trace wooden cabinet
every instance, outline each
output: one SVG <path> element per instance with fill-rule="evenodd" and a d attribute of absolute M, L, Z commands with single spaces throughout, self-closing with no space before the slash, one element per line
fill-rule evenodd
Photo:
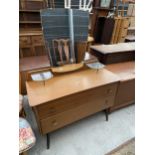
<path fill-rule="evenodd" d="M 74 122 L 88 116 L 107 108 L 111 105 L 108 104 L 112 104 L 114 99 L 114 97 L 109 97 L 104 99 L 103 99 L 99 102 L 98 100 L 94 105 L 94 99 L 92 100 L 89 99 L 90 103 L 89 101 L 89 105 L 87 101 L 86 103 L 82 102 L 84 104 L 77 106 L 76 105 L 73 109 L 69 109 L 66 111 L 64 111 L 56 115 L 51 116 L 45 119 L 42 119 L 41 122 L 41 126 L 43 134 L 50 132 Z"/>
<path fill-rule="evenodd" d="M 54 131 L 67 125 L 98 112 L 111 107 L 114 103 L 116 93 L 118 84 L 118 77 L 113 74 L 105 69 L 101 69 L 97 74 L 95 70 L 87 69 L 82 71 L 71 73 L 65 75 L 61 75 L 52 79 L 47 82 L 46 87 L 41 87 L 40 83 L 27 82 L 27 90 L 29 99 L 29 103 L 33 108 L 41 134 L 47 134 L 52 131 Z M 36 97 L 37 94 L 37 99 Z"/>
<path fill-rule="evenodd" d="M 23 58 L 19 60 L 20 78 L 21 82 L 20 81 L 21 87 L 21 92 L 20 92 L 22 95 L 26 95 L 27 91 L 26 93 L 26 84 L 25 84 L 27 80 L 27 74 L 30 70 L 31 71 L 42 69 L 45 69 L 50 68 L 50 63 L 48 57 L 49 56 L 37 56 L 33 57 L 29 57 Z"/>
<path fill-rule="evenodd" d="M 96 22 L 97 22 L 95 27 L 94 30 L 95 34 L 94 32 L 94 39 L 95 43 L 102 44 L 100 43 L 105 44 L 110 44 L 111 39 L 112 35 L 115 22 L 113 18 L 102 17 L 98 17 Z"/>
<path fill-rule="evenodd" d="M 36 29 L 41 30 L 41 26 L 40 11 L 42 9 L 44 9 L 48 7 L 47 1 L 45 0 L 19 0 L 19 28 L 23 30 L 28 29 Z"/>
<path fill-rule="evenodd" d="M 121 108 L 134 103 L 135 101 L 135 62 L 131 61 L 131 62 L 118 63 L 105 66 L 107 67 L 105 68 L 117 75 L 120 79 L 120 83 L 119 83 L 117 92 L 115 100 L 115 104 L 111 107 L 111 111 Z"/>
<path fill-rule="evenodd" d="M 125 42 L 125 38 L 127 35 L 128 29 L 130 22 L 129 23 L 130 18 L 128 17 L 115 17 L 115 23 L 111 39 L 111 44 L 112 44 L 118 43 Z"/>
<path fill-rule="evenodd" d="M 21 36 L 19 40 L 20 46 L 21 47 L 26 47 L 31 45 L 32 44 L 31 39 L 31 37 L 29 36 Z"/>
<path fill-rule="evenodd" d="M 47 53 L 45 47 L 44 39 L 42 33 L 42 32 L 35 31 L 31 32 L 30 32 L 24 31 L 26 32 L 21 32 L 20 35 L 19 40 L 20 54 L 20 58 L 28 57 L 33 56 L 38 56 L 47 55 Z"/>
<path fill-rule="evenodd" d="M 47 3 L 46 0 L 19 0 L 19 4 L 20 10 L 38 10 L 43 9 L 47 7 Z"/>
<path fill-rule="evenodd" d="M 91 37 L 92 35 L 95 39 L 95 34 L 98 26 L 99 26 L 97 23 L 99 17 L 107 17 L 108 14 L 111 9 L 108 9 L 104 8 L 106 9 L 102 8 L 93 8 L 93 14 L 91 24 Z"/>
<path fill-rule="evenodd" d="M 120 44 L 103 45 L 105 44 L 101 45 L 95 45 L 91 46 L 91 54 L 92 54 L 98 58 L 98 60 L 104 64 L 109 64 L 123 62 L 130 61 L 134 61 L 135 59 L 135 43 L 119 43 Z"/>

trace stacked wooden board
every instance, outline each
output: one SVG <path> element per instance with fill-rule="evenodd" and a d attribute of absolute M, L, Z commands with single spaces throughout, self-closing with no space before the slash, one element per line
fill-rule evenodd
<path fill-rule="evenodd" d="M 130 18 L 128 17 L 115 17 L 115 23 L 112 36 L 111 40 L 111 44 L 124 42 L 125 41 L 125 37 L 126 37 L 129 25 L 129 22 Z"/>

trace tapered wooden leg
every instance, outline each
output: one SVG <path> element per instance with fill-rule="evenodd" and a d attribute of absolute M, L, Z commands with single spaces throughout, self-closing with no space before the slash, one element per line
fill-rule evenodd
<path fill-rule="evenodd" d="M 108 118 L 109 114 L 109 109 L 105 109 L 104 112 L 105 110 L 106 120 L 107 122 L 109 118 L 109 116 Z"/>
<path fill-rule="evenodd" d="M 47 149 L 51 148 L 50 147 L 50 135 L 48 134 L 46 134 L 47 142 Z"/>

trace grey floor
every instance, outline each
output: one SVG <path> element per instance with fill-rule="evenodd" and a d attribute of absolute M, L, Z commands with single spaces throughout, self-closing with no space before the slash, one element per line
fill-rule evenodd
<path fill-rule="evenodd" d="M 109 120 L 107 123 L 105 120 L 105 116 L 103 112 L 101 112 L 79 121 L 50 134 L 50 138 L 51 142 L 49 151 L 46 148 L 46 136 L 41 136 L 38 130 L 34 115 L 31 109 L 28 105 L 28 101 L 26 95 L 24 98 L 24 106 L 27 116 L 27 118 L 33 129 L 37 139 L 36 145 L 28 151 L 29 155 L 103 155 L 108 152 L 135 136 L 135 119 L 134 121 L 135 113 L 135 109 L 134 105 L 127 107 L 112 113 L 109 116 Z"/>

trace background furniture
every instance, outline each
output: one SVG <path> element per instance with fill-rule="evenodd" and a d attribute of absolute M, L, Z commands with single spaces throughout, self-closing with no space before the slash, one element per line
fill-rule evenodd
<path fill-rule="evenodd" d="M 27 90 L 29 102 L 30 106 L 33 107 L 39 129 L 41 134 L 47 134 L 47 148 L 49 148 L 49 135 L 48 133 L 56 130 L 90 115 L 95 113 L 106 109 L 106 118 L 108 121 L 108 110 L 114 103 L 118 82 L 118 77 L 113 74 L 105 69 L 100 69 L 97 73 L 96 70 L 86 69 L 86 70 L 65 74 L 61 76 L 54 77 L 50 80 L 47 81 L 45 86 L 42 85 L 42 83 L 34 82 L 30 81 L 26 83 Z"/>
<path fill-rule="evenodd" d="M 39 56 L 37 57 L 29 57 L 21 59 L 20 59 L 19 63 L 21 79 L 21 94 L 25 95 L 26 93 L 26 87 L 25 83 L 28 77 L 27 78 L 27 73 L 30 71 L 41 69 L 51 68 L 50 67 L 50 63 L 48 57 L 49 56 Z"/>
<path fill-rule="evenodd" d="M 94 32 L 95 30 L 94 37 L 95 43 L 106 44 L 110 44 L 111 39 L 112 35 L 115 22 L 113 18 L 102 17 L 98 17 L 96 23 L 95 29 Z"/>
<path fill-rule="evenodd" d="M 111 40 L 111 44 L 119 43 L 124 42 L 126 37 L 128 33 L 128 29 L 130 22 L 129 20 L 131 19 L 128 17 L 116 17 L 114 18 L 115 22 L 114 27 L 112 34 Z"/>
<path fill-rule="evenodd" d="M 98 58 L 98 60 L 104 64 L 118 63 L 121 62 L 130 61 L 134 61 L 135 57 L 135 43 L 118 43 L 120 44 L 104 45 L 95 45 L 91 46 L 91 54 L 92 54 Z"/>
<path fill-rule="evenodd" d="M 34 56 L 38 56 L 47 55 L 47 52 L 45 46 L 43 35 L 41 31 L 21 31 L 19 37 L 19 44 L 20 58 L 22 58 Z"/>
<path fill-rule="evenodd" d="M 43 9 L 48 7 L 47 1 L 45 0 L 19 0 L 19 28 L 22 29 L 39 29 L 41 30 L 40 11 L 40 9 Z"/>
<path fill-rule="evenodd" d="M 135 55 L 135 43 L 118 43 L 120 44 L 105 45 L 101 45 L 91 46 L 91 53 L 96 56 L 97 56 L 98 60 L 104 64 L 106 64 L 106 69 L 107 69 L 119 77 L 119 79 L 120 83 L 119 83 L 115 100 L 115 104 L 110 108 L 110 111 L 116 110 L 117 109 L 134 103 L 135 99 L 135 61 L 134 63 Z"/>
<path fill-rule="evenodd" d="M 112 111 L 123 107 L 134 103 L 135 101 L 135 62 L 133 61 L 129 61 L 131 62 L 125 62 L 121 63 L 111 64 L 106 66 L 106 69 L 110 71 L 119 77 L 120 81 L 120 82 L 118 86 L 117 92 L 115 100 L 115 104 L 110 108 L 110 111 Z"/>
<path fill-rule="evenodd" d="M 95 34 L 97 29 L 99 26 L 97 23 L 98 18 L 101 17 L 107 17 L 110 10 L 111 12 L 112 10 L 113 9 L 104 8 L 94 7 L 92 13 L 93 13 L 91 23 L 91 37 L 92 35 L 95 39 Z"/>

